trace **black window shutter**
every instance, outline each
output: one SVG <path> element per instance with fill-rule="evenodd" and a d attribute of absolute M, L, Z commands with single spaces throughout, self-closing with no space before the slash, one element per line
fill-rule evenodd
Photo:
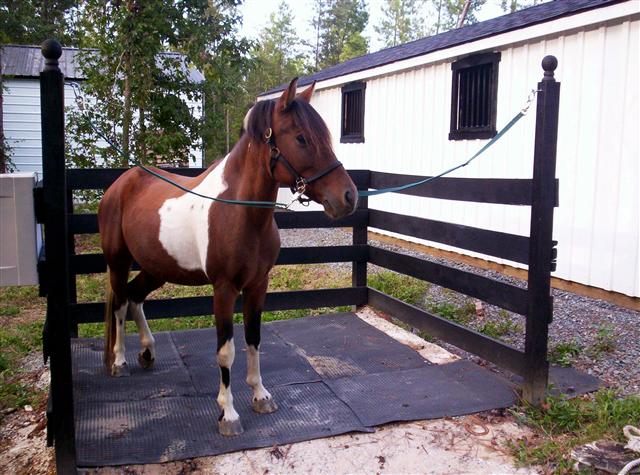
<path fill-rule="evenodd" d="M 500 60 L 500 53 L 484 53 L 467 57 L 452 63 L 452 90 L 450 140 L 487 139 L 496 135 L 496 128 L 498 64 Z"/>
<path fill-rule="evenodd" d="M 342 89 L 342 105 L 341 128 L 341 143 L 364 143 L 364 124 L 365 102 L 365 95 L 366 83 L 362 82 L 346 84 Z"/>

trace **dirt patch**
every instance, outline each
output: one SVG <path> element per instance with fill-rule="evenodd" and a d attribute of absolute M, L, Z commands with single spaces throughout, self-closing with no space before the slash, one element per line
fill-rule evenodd
<path fill-rule="evenodd" d="M 46 446 L 46 405 L 42 407 L 37 408 L 22 408 L 10 414 L 5 416 L 0 427 L 0 464 L 3 473 L 38 475 L 55 474 L 55 457 L 53 449 Z"/>

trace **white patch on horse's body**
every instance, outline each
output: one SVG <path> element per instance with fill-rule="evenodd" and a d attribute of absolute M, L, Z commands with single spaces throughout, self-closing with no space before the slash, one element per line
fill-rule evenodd
<path fill-rule="evenodd" d="M 252 345 L 247 345 L 247 376 L 246 381 L 253 391 L 253 399 L 258 400 L 271 399 L 271 394 L 264 388 L 261 377 L 259 357 L 259 350 Z"/>
<path fill-rule="evenodd" d="M 149 349 L 152 360 L 155 359 L 155 340 L 150 330 L 145 316 L 143 310 L 143 303 L 130 302 L 129 304 L 132 316 L 137 326 L 139 333 L 142 349 Z"/>
<path fill-rule="evenodd" d="M 206 264 L 209 241 L 209 211 L 213 201 L 196 196 L 190 193 L 186 193 L 178 198 L 167 199 L 159 209 L 160 222 L 159 235 L 159 240 L 166 252 L 173 257 L 181 268 L 188 270 L 201 270 L 206 273 Z M 201 194 L 215 197 L 219 196 L 229 187 L 223 176 L 228 154 L 219 165 L 206 176 L 202 182 L 192 190 Z"/>
<path fill-rule="evenodd" d="M 125 353 L 125 321 L 128 305 L 126 301 L 122 306 L 115 310 L 116 326 L 116 337 L 114 347 L 114 356 L 115 354 L 114 366 L 120 366 L 126 364 Z"/>
<path fill-rule="evenodd" d="M 223 412 L 223 419 L 229 421 L 239 420 L 239 416 L 233 405 L 233 398 L 230 385 L 230 382 L 228 386 L 223 383 L 224 376 L 222 367 L 227 370 L 227 375 L 230 375 L 231 365 L 232 367 L 235 357 L 235 349 L 234 340 L 230 339 L 221 347 L 217 354 L 217 360 L 220 367 L 220 378 L 219 393 L 217 399 L 219 405 Z"/>

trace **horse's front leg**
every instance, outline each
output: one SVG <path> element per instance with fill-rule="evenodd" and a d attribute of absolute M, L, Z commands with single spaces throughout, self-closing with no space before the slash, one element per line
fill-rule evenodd
<path fill-rule="evenodd" d="M 235 357 L 235 350 L 233 336 L 233 313 L 235 302 L 239 293 L 229 281 L 215 286 L 214 295 L 214 308 L 217 336 L 217 359 L 220 370 L 220 385 L 217 400 L 221 410 L 219 418 L 219 431 L 222 435 L 229 436 L 241 434 L 243 430 L 238 414 L 233 405 L 233 398 L 230 383 L 230 373 Z"/>
<path fill-rule="evenodd" d="M 243 293 L 243 314 L 244 320 L 245 338 L 247 349 L 247 377 L 246 381 L 253 391 L 252 406 L 254 411 L 261 413 L 271 413 L 277 410 L 277 406 L 273 400 L 271 395 L 263 385 L 261 376 L 259 351 L 260 339 L 261 313 L 263 306 L 269 278 L 265 278 L 263 282 L 254 287 L 245 289 Z"/>

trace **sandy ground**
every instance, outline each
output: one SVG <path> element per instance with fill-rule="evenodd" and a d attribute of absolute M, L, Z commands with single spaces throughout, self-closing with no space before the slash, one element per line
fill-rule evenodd
<path fill-rule="evenodd" d="M 324 473 L 331 474 L 377 473 L 384 474 L 413 473 L 455 474 L 538 473 L 533 468 L 516 468 L 506 448 L 507 441 L 530 436 L 529 430 L 516 424 L 500 410 L 472 416 L 406 423 L 387 424 L 368 434 L 350 434 L 298 443 L 162 464 L 95 469 L 83 472 L 94 474 L 210 474 Z M 0 472 L 29 475 L 56 473 L 52 449 L 46 447 L 44 424 L 44 407 L 28 410 L 22 409 L 6 416 L 0 431 Z M 437 364 L 447 363 L 458 357 L 388 322 L 369 309 L 365 309 L 358 314 L 364 320 L 417 351 L 425 358 Z M 41 369 L 38 384 L 46 383 L 48 373 Z"/>

